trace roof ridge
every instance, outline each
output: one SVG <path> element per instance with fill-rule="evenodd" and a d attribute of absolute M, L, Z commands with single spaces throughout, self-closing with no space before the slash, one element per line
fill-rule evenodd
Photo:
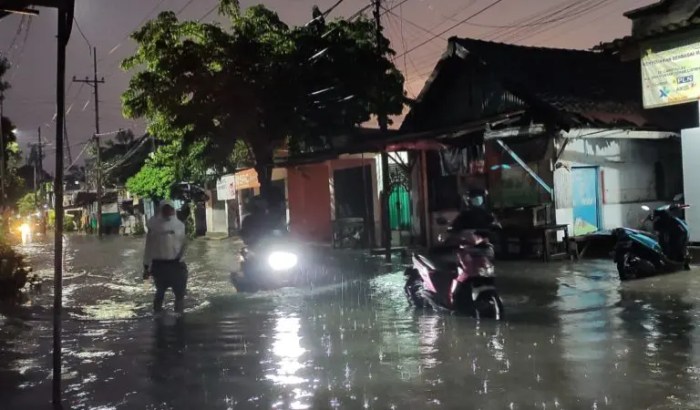
<path fill-rule="evenodd" d="M 577 49 L 558 47 L 548 47 L 540 46 L 522 45 L 510 43 L 498 42 L 474 38 L 453 36 L 448 39 L 449 42 L 464 42 L 479 43 L 492 46 L 508 47 L 515 48 L 535 50 L 555 51 L 577 53 L 593 55 L 605 55 L 607 54 L 599 51 L 587 49 Z"/>

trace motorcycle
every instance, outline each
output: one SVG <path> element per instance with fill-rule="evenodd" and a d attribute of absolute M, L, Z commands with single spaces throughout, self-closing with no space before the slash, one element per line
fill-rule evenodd
<path fill-rule="evenodd" d="M 246 246 L 240 251 L 241 272 L 231 272 L 231 282 L 239 292 L 253 292 L 295 286 L 299 276 L 299 252 L 294 246 L 290 245 L 289 241 L 281 230 L 275 230 L 270 235 L 251 247 Z"/>
<path fill-rule="evenodd" d="M 689 270 L 691 259 L 688 249 L 689 237 L 689 228 L 687 224 L 681 217 L 682 211 L 690 205 L 679 203 L 671 203 L 652 210 L 646 205 L 642 206 L 643 211 L 649 212 L 644 221 L 651 221 L 656 234 L 640 230 L 622 227 L 614 230 L 613 234 L 617 238 L 613 257 L 621 280 L 627 280 L 675 271 L 682 269 Z M 678 195 L 674 200 L 679 200 Z"/>
<path fill-rule="evenodd" d="M 469 314 L 479 319 L 483 318 L 504 319 L 504 308 L 495 286 L 494 249 L 487 236 L 474 230 L 462 230 L 458 232 L 448 229 L 451 239 L 458 238 L 459 245 L 456 251 L 456 265 L 449 263 L 445 266 L 439 267 L 437 263 L 426 256 L 416 253 L 412 255 L 413 265 L 405 271 L 406 282 L 404 288 L 408 302 L 418 308 L 431 307 L 436 310 L 446 310 Z M 445 224 L 445 220 L 437 222 Z"/>

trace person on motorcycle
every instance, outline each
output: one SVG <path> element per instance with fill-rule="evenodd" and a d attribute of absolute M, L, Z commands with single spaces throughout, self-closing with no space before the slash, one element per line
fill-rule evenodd
<path fill-rule="evenodd" d="M 471 191 L 463 196 L 463 208 L 460 213 L 451 224 L 451 230 L 456 231 L 469 230 L 486 231 L 491 229 L 496 222 L 494 215 L 485 208 L 485 198 L 486 192 L 476 191 Z"/>
<path fill-rule="evenodd" d="M 246 246 L 253 246 L 258 243 L 260 239 L 266 235 L 270 229 L 270 224 L 267 203 L 260 195 L 252 198 L 250 205 L 251 206 L 250 213 L 242 221 L 240 234 L 243 241 Z"/>

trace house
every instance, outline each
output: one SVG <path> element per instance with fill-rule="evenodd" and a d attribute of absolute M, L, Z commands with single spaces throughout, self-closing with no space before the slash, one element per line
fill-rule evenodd
<path fill-rule="evenodd" d="M 534 253 L 547 255 L 550 250 L 548 235 L 579 235 L 620 226 L 637 226 L 642 213 L 639 205 L 665 201 L 681 190 L 680 145 L 677 124 L 682 115 L 676 112 L 643 110 L 639 62 L 627 62 L 603 52 L 527 47 L 451 37 L 447 48 L 402 125 L 402 133 L 416 133 L 439 129 L 463 130 L 450 149 L 422 151 L 422 175 L 416 183 L 423 187 L 425 230 L 428 243 L 433 243 L 441 229 L 435 221 L 440 217 L 451 217 L 457 212 L 462 194 L 474 189 L 487 189 L 490 194 L 490 203 L 511 237 L 502 246 L 521 250 L 529 246 Z"/>
<path fill-rule="evenodd" d="M 625 16 L 632 20 L 632 30 L 630 35 L 601 45 L 598 48 L 614 55 L 623 61 L 635 61 L 637 66 L 637 71 L 642 72 L 642 80 L 637 85 L 644 93 L 644 106 L 652 111 L 663 111 L 674 114 L 677 119 L 675 126 L 681 132 L 684 175 L 683 188 L 685 202 L 692 204 L 700 204 L 700 184 L 695 177 L 697 159 L 700 154 L 700 107 L 697 103 L 700 99 L 700 28 L 700 3 L 696 0 L 662 0 L 650 5 L 627 12 Z M 690 233 L 692 242 L 700 242 L 700 208 L 692 207 L 685 212 L 685 217 L 691 228 Z"/>
<path fill-rule="evenodd" d="M 218 178 L 215 190 L 207 191 L 208 199 L 205 204 L 207 233 L 231 235 L 239 229 L 242 219 L 248 212 L 247 204 L 250 198 L 261 193 L 257 173 L 253 168 L 239 171 L 235 173 L 224 175 Z M 284 195 L 285 205 L 287 187 L 286 183 L 287 171 L 282 168 L 275 168 L 272 174 L 272 186 Z"/>

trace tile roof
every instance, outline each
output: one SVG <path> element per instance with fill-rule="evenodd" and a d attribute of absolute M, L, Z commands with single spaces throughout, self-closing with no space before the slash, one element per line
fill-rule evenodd
<path fill-rule="evenodd" d="M 454 54 L 462 58 L 445 55 L 433 74 L 433 81 L 440 75 L 440 70 L 445 70 L 445 61 L 455 64 L 462 64 L 466 61 L 478 61 L 493 74 L 506 90 L 521 99 L 535 111 L 552 115 L 564 127 L 586 126 L 659 129 L 668 130 L 659 121 L 658 115 L 642 108 L 641 73 L 638 61 L 622 62 L 617 57 L 607 53 L 577 50 L 529 47 L 470 39 L 452 38 L 448 41 L 456 46 Z"/>

